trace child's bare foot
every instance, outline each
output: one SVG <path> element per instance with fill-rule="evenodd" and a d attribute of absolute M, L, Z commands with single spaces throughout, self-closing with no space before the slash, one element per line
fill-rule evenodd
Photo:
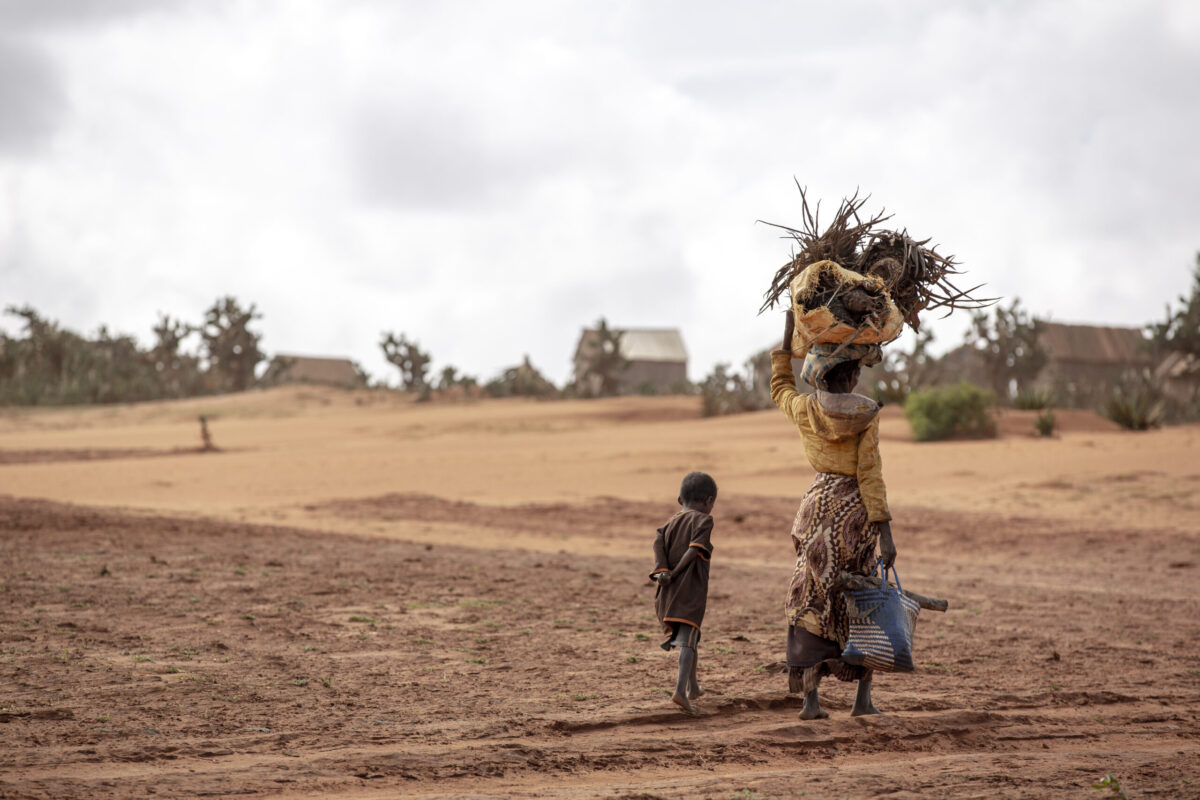
<path fill-rule="evenodd" d="M 689 687 L 688 694 L 688 698 L 694 700 L 706 694 L 706 690 L 699 684 L 693 684 Z"/>
<path fill-rule="evenodd" d="M 699 711 L 685 695 L 676 692 L 671 698 L 671 701 L 682 709 L 686 713 L 693 715 L 699 715 Z"/>

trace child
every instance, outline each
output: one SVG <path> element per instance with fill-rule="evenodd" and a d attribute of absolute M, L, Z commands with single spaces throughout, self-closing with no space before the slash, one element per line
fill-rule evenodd
<path fill-rule="evenodd" d="M 668 637 L 661 645 L 665 651 L 677 646 L 680 650 L 678 679 L 672 701 L 690 715 L 700 713 L 691 701 L 705 693 L 696 678 L 697 648 L 706 606 L 713 521 L 710 515 L 716 501 L 717 487 L 712 477 L 702 472 L 691 472 L 682 480 L 678 501 L 683 508 L 657 530 L 654 544 L 655 568 L 650 577 L 658 583 L 656 594 L 656 613 Z"/>

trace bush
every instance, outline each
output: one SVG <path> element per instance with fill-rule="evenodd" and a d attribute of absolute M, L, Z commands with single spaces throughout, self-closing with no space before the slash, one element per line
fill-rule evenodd
<path fill-rule="evenodd" d="M 504 370 L 501 375 L 487 383 L 485 389 L 490 396 L 499 398 L 508 397 L 532 397 L 540 399 L 547 399 L 559 397 L 558 389 L 537 370 L 526 354 L 521 365 Z"/>
<path fill-rule="evenodd" d="M 991 412 L 995 399 L 994 394 L 970 383 L 964 381 L 954 385 L 937 387 L 926 391 L 910 393 L 905 403 L 905 413 L 917 441 L 933 441 L 954 438 L 989 438 L 995 436 L 996 428 Z"/>
<path fill-rule="evenodd" d="M 1034 422 L 1035 429 L 1039 436 L 1044 437 L 1049 437 L 1053 436 L 1056 428 L 1056 419 L 1052 410 L 1047 409 L 1038 414 Z"/>
<path fill-rule="evenodd" d="M 1049 409 L 1054 403 L 1053 391 L 1029 389 L 1019 391 L 1012 403 L 1013 408 L 1020 410 L 1042 410 Z"/>
<path fill-rule="evenodd" d="M 1149 387 L 1129 388 L 1117 387 L 1105 402 L 1104 415 L 1125 429 L 1142 431 L 1159 426 L 1162 422 L 1164 403 L 1155 391 Z"/>

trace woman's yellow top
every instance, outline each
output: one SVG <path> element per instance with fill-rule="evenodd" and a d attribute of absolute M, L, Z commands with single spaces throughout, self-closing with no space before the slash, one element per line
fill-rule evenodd
<path fill-rule="evenodd" d="M 860 395 L 801 394 L 796 388 L 791 362 L 791 353 L 786 349 L 771 352 L 772 364 L 771 396 L 775 403 L 799 431 L 807 458 L 815 471 L 856 476 L 861 496 L 870 522 L 888 521 L 892 518 L 888 507 L 878 444 L 879 404 Z M 841 408 L 834 410 L 822 405 L 821 398 L 840 401 Z M 853 404 L 855 397 L 862 402 L 848 413 L 843 413 L 847 400 Z"/>

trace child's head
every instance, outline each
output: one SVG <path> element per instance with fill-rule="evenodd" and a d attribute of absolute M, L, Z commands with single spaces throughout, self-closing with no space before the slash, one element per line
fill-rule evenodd
<path fill-rule="evenodd" d="M 681 484 L 678 502 L 682 505 L 710 514 L 717 498 L 717 487 L 713 478 L 708 474 L 701 472 L 692 472 L 685 476 Z"/>

